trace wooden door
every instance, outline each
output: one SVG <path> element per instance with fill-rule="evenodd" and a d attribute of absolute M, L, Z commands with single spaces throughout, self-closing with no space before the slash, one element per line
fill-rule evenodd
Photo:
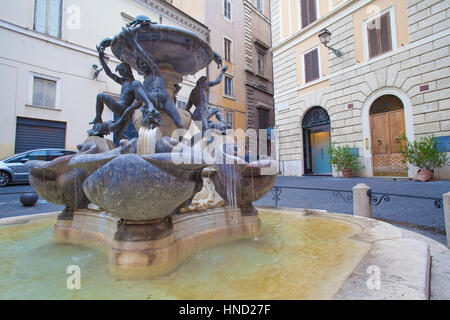
<path fill-rule="evenodd" d="M 376 114 L 370 116 L 373 162 L 373 168 L 374 176 L 407 176 L 407 166 L 403 161 L 404 157 L 399 152 L 400 143 L 399 138 L 400 135 L 405 132 L 404 111 L 402 110 L 397 110 L 388 112 Z"/>

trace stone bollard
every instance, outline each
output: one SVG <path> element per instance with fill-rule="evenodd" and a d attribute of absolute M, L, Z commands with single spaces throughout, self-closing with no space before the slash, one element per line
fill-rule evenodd
<path fill-rule="evenodd" d="M 444 213 L 445 219 L 446 234 L 447 240 L 447 247 L 450 248 L 450 192 L 443 194 Z"/>
<path fill-rule="evenodd" d="M 360 183 L 353 187 L 353 213 L 355 216 L 359 216 L 371 218 L 372 216 L 372 208 L 370 202 L 370 198 L 367 193 L 371 189 L 367 184 Z"/>

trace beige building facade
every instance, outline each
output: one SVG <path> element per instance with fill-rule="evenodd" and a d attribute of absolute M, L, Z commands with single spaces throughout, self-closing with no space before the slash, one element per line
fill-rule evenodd
<path fill-rule="evenodd" d="M 271 40 L 270 5 L 270 0 L 262 0 L 256 1 L 244 0 L 245 30 L 245 63 L 246 79 L 245 83 L 246 89 L 247 129 L 255 129 L 258 133 L 262 129 L 258 145 L 262 144 L 264 139 L 267 143 L 263 146 L 259 146 L 258 153 L 270 155 L 274 155 L 275 150 L 270 150 L 272 139 L 271 135 L 266 136 L 266 130 L 270 130 L 274 125 L 273 75 L 272 65 Z"/>
<path fill-rule="evenodd" d="M 92 127 L 88 123 L 94 119 L 96 96 L 100 93 L 106 93 L 118 98 L 121 88 L 101 71 L 95 80 L 93 65 L 99 65 L 96 45 L 106 37 L 113 37 L 128 23 L 138 15 L 146 15 L 158 23 L 185 28 L 205 39 L 209 39 L 209 29 L 203 24 L 169 4 L 158 0 L 93 0 L 0 0 L 1 7 L 0 16 L 0 95 L 2 99 L 0 103 L 0 159 L 31 147 L 35 148 L 54 146 L 76 150 L 76 146 L 87 137 L 86 131 Z M 206 73 L 206 69 L 193 76 L 185 77 L 177 98 L 181 101 L 186 101 L 198 78 Z M 112 72 L 120 61 L 114 57 L 108 48 L 109 65 Z M 106 106 L 102 120 L 113 120 L 113 114 Z M 135 70 L 134 77 L 141 79 Z"/>
<path fill-rule="evenodd" d="M 438 138 L 440 149 L 448 145 L 450 133 L 450 18 L 450 9 L 447 1 L 435 0 L 271 0 L 276 126 L 279 131 L 279 151 L 282 174 L 287 175 L 322 174 L 338 174 L 327 163 L 326 150 L 331 143 L 350 146 L 358 157 L 363 168 L 356 174 L 363 176 L 415 176 L 417 168 L 403 164 L 398 153 L 399 137 L 403 132 L 410 141 L 433 134 Z M 446 166 L 436 171 L 438 178 L 450 179 L 450 168 Z M 326 28 L 331 34 L 327 47 L 320 42 L 319 35 Z"/>
<path fill-rule="evenodd" d="M 167 0 L 174 5 L 207 25 L 210 30 L 210 44 L 220 54 L 225 65 L 229 67 L 222 82 L 209 90 L 209 102 L 212 107 L 219 107 L 224 118 L 236 129 L 266 129 L 274 125 L 273 100 L 273 82 L 271 45 L 270 0 L 201 0 L 197 1 L 177 0 Z M 208 69 L 209 80 L 215 79 L 220 71 L 212 63 Z"/>
<path fill-rule="evenodd" d="M 210 30 L 210 35 L 209 39 L 211 47 L 222 57 L 223 65 L 227 65 L 228 69 L 224 75 L 221 83 L 208 89 L 208 98 L 210 107 L 219 107 L 223 117 L 235 130 L 239 129 L 246 130 L 246 104 L 245 81 L 245 67 L 243 62 L 243 58 L 245 45 L 244 41 L 245 35 L 243 31 L 245 22 L 243 13 L 244 9 L 243 0 L 201 0 L 197 1 L 175 0 L 169 0 L 173 5 L 207 25 Z M 220 69 L 213 62 L 207 69 L 209 81 L 215 80 L 220 73 Z"/>

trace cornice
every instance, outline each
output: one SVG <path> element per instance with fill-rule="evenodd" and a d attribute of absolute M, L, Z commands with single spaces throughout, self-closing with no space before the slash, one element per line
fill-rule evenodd
<path fill-rule="evenodd" d="M 255 6 L 250 0 L 244 0 L 244 5 L 250 8 L 252 12 L 256 13 L 258 16 L 264 20 L 269 24 L 271 23 L 270 18 L 269 18 L 259 11 Z"/>
<path fill-rule="evenodd" d="M 208 39 L 210 32 L 209 28 L 205 25 L 185 13 L 172 5 L 166 2 L 158 0 L 133 0 L 136 2 L 156 12 L 162 16 L 168 18 L 173 21 L 178 23 L 198 34 L 205 39 Z"/>

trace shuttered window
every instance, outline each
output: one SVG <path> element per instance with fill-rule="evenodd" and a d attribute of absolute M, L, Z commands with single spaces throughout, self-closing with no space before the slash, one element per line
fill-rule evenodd
<path fill-rule="evenodd" d="M 256 6 L 259 11 L 263 11 L 263 0 L 256 0 Z"/>
<path fill-rule="evenodd" d="M 258 129 L 268 129 L 270 125 L 269 123 L 270 121 L 270 114 L 269 110 L 261 108 L 258 108 Z"/>
<path fill-rule="evenodd" d="M 318 49 L 315 49 L 305 54 L 304 55 L 305 77 L 305 81 L 306 83 L 314 80 L 319 79 L 320 75 L 319 74 L 319 66 L 318 53 Z"/>
<path fill-rule="evenodd" d="M 257 53 L 257 60 L 258 74 L 263 75 L 265 70 L 264 69 L 265 59 L 265 55 L 259 51 Z"/>
<path fill-rule="evenodd" d="M 316 4 L 316 0 L 300 0 L 301 6 L 301 14 L 302 28 L 306 27 L 317 19 L 316 13 L 317 11 Z"/>
<path fill-rule="evenodd" d="M 224 15 L 227 19 L 231 20 L 232 16 L 231 7 L 231 0 L 223 0 L 224 11 Z"/>
<path fill-rule="evenodd" d="M 224 95 L 232 97 L 233 95 L 233 82 L 231 77 L 225 76 L 224 83 Z"/>
<path fill-rule="evenodd" d="M 32 104 L 35 106 L 39 106 L 51 108 L 55 108 L 56 94 L 56 81 L 45 79 L 38 77 L 33 77 L 33 89 Z"/>
<path fill-rule="evenodd" d="M 224 39 L 224 57 L 226 61 L 231 62 L 231 48 L 232 44 L 231 40 L 227 39 Z"/>
<path fill-rule="evenodd" d="M 388 52 L 392 50 L 392 42 L 390 20 L 389 11 L 381 16 L 366 23 L 367 29 L 368 40 L 369 56 L 370 58 L 375 57 L 384 53 Z"/>
<path fill-rule="evenodd" d="M 225 112 L 225 120 L 230 127 L 233 128 L 234 126 L 233 112 Z"/>
<path fill-rule="evenodd" d="M 35 15 L 34 30 L 41 33 L 47 34 L 51 36 L 59 38 L 60 36 L 61 22 L 61 18 L 62 0 L 35 0 Z"/>

